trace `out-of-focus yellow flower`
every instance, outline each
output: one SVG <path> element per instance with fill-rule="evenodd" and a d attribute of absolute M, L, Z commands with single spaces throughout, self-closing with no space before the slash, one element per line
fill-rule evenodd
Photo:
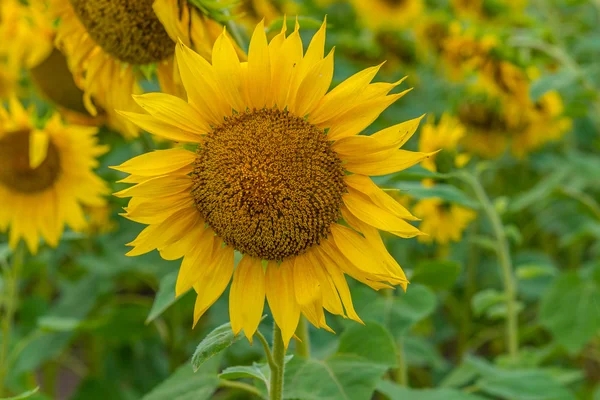
<path fill-rule="evenodd" d="M 380 188 L 369 177 L 393 173 L 419 163 L 431 154 L 398 149 L 415 133 L 421 118 L 413 119 L 369 135 L 358 135 L 384 110 L 407 92 L 388 94 L 401 83 L 371 83 L 380 67 L 367 68 L 328 91 L 333 77 L 333 52 L 324 54 L 326 22 L 320 28 L 304 52 L 298 24 L 288 36 L 285 22 L 280 33 L 268 42 L 262 21 L 256 26 L 249 47 L 248 62 L 241 62 L 229 37 L 223 32 L 213 47 L 211 63 L 181 43 L 177 47 L 177 63 L 188 101 L 158 92 L 135 97 L 147 114 L 122 113 L 134 122 L 156 136 L 197 145 L 195 153 L 183 147 L 144 154 L 113 168 L 131 174 L 124 181 L 135 185 L 114 195 L 131 198 L 125 213 L 129 219 L 148 225 L 130 245 L 134 248 L 127 255 L 139 255 L 157 249 L 166 260 L 183 258 L 176 285 L 177 296 L 194 287 L 197 293 L 194 324 L 222 294 L 230 283 L 230 320 L 235 335 L 243 330 L 250 341 L 262 317 L 265 295 L 287 346 L 295 331 L 301 312 L 316 327 L 328 329 L 324 309 L 357 321 L 344 273 L 376 289 L 408 284 L 403 271 L 384 246 L 378 230 L 384 230 L 400 237 L 413 237 L 422 233 L 408 222 L 416 218 Z M 234 251 L 243 255 L 234 272 Z"/>
<path fill-rule="evenodd" d="M 414 215 L 422 219 L 420 226 L 421 231 L 427 234 L 418 237 L 419 242 L 428 243 L 436 242 L 442 245 L 445 245 L 452 241 L 459 242 L 464 231 L 470 223 L 477 215 L 475 211 L 455 204 L 449 204 L 438 198 L 419 200 L 413 208 Z"/>
<path fill-rule="evenodd" d="M 87 226 L 85 229 L 86 232 L 93 235 L 99 235 L 109 233 L 115 231 L 117 228 L 117 223 L 112 218 L 112 208 L 107 204 L 97 206 L 89 206 L 84 208 L 85 212 L 88 217 Z"/>
<path fill-rule="evenodd" d="M 361 0 L 350 0 L 355 9 L 357 15 L 362 24 L 366 27 L 375 31 L 384 30 L 389 30 L 396 31 L 406 29 L 414 24 L 422 13 L 424 5 L 422 0 L 371 0 L 367 1 Z"/>
<path fill-rule="evenodd" d="M 442 152 L 423 161 L 421 165 L 425 168 L 431 171 L 439 171 L 436 161 L 439 156 L 444 156 L 447 154 L 454 159 L 454 166 L 461 168 L 470 160 L 467 154 L 456 154 L 457 146 L 466 133 L 465 127 L 461 124 L 458 118 L 446 113 L 444 113 L 437 125 L 432 117 L 421 129 L 419 140 L 419 151 L 424 152 L 433 152 L 442 149 Z M 449 172 L 444 170 L 443 172 Z"/>
<path fill-rule="evenodd" d="M 529 99 L 530 84 L 530 80 L 527 75 L 526 71 L 511 63 L 503 60 L 489 60 L 480 68 L 480 73 L 481 83 L 485 91 L 493 96 L 503 96 L 508 97 L 510 102 L 517 102 L 521 106 L 527 106 L 531 103 Z"/>
<path fill-rule="evenodd" d="M 463 29 L 461 25 L 458 21 L 454 21 L 450 24 L 448 37 L 443 40 L 443 59 L 451 79 L 461 79 L 465 73 L 476 71 L 489 60 L 490 51 L 497 46 L 498 39 L 494 35 L 486 34 L 480 37 L 474 29 Z"/>
<path fill-rule="evenodd" d="M 419 44 L 416 47 L 417 54 L 423 59 L 428 60 L 435 56 L 441 54 L 444 49 L 444 43 L 449 34 L 449 25 L 445 14 L 434 14 L 432 15 L 424 15 L 415 22 L 415 26 L 416 42 Z"/>
<path fill-rule="evenodd" d="M 83 206 L 103 206 L 108 189 L 104 182 L 91 170 L 99 165 L 95 157 L 107 152 L 107 147 L 98 145 L 96 136 L 97 128 L 63 124 L 58 114 L 54 114 L 46 123 L 44 127 L 39 129 L 35 127 L 33 114 L 25 111 L 19 102 L 13 97 L 9 100 L 10 109 L 0 108 L 0 205 L 0 231 L 9 230 L 9 244 L 13 249 L 22 237 L 32 253 L 36 253 L 39 245 L 39 240 L 42 236 L 50 246 L 56 247 L 66 224 L 74 231 L 83 231 L 87 225 L 83 210 Z"/>

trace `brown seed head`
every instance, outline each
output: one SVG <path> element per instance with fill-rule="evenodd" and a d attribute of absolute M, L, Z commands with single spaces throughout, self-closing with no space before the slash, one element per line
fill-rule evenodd
<path fill-rule="evenodd" d="M 106 52 L 120 60 L 135 65 L 140 65 L 164 60 L 174 53 L 175 46 L 152 9 L 153 0 L 69 0 L 76 14 L 92 39 Z"/>
<path fill-rule="evenodd" d="M 340 210 L 343 194 L 346 190 L 343 167 L 341 161 L 332 149 L 325 133 L 301 118 L 277 109 L 261 109 L 234 115 L 207 135 L 204 142 L 198 148 L 195 168 L 192 176 L 194 183 L 192 192 L 197 206 L 209 226 L 227 243 L 242 253 L 268 260 L 281 260 L 286 257 L 298 255 L 325 238 L 330 231 L 330 225 L 340 218 Z"/>
<path fill-rule="evenodd" d="M 60 172 L 60 156 L 56 147 L 51 141 L 48 143 L 47 155 L 45 159 L 40 165 L 35 168 L 30 168 L 29 159 L 29 143 L 30 133 L 27 129 L 8 133 L 0 138 L 0 183 L 18 192 L 27 193 L 32 193 L 41 192 L 52 186 L 59 176 Z"/>

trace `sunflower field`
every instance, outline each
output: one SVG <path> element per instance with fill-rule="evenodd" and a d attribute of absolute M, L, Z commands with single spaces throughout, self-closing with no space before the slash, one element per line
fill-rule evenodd
<path fill-rule="evenodd" d="M 283 400 L 600 400 L 600 0 L 0 0 L 0 400 Z"/>

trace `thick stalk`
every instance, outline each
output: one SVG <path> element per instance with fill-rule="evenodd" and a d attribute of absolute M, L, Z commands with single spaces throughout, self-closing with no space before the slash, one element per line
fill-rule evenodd
<path fill-rule="evenodd" d="M 21 269 L 23 265 L 24 253 L 24 248 L 23 243 L 19 243 L 13 255 L 12 268 L 4 270 L 4 283 L 6 291 L 3 297 L 4 308 L 2 322 L 2 345 L 0 348 L 0 397 L 4 397 L 4 385 L 8 369 L 7 361 L 9 349 L 9 345 L 12 328 L 12 325 L 18 299 L 18 283 Z"/>
<path fill-rule="evenodd" d="M 508 242 L 504 228 L 500 217 L 481 184 L 476 177 L 466 172 L 462 172 L 459 176 L 461 179 L 469 184 L 473 190 L 484 211 L 491 223 L 496 241 L 498 259 L 502 272 L 507 311 L 507 316 L 506 331 L 508 352 L 512 359 L 516 358 L 518 351 L 518 317 L 516 307 L 516 282 L 514 278 L 512 264 Z"/>
<path fill-rule="evenodd" d="M 284 361 L 286 349 L 285 349 L 280 328 L 274 323 L 273 343 L 272 347 L 273 363 L 271 366 L 271 374 L 270 381 L 269 400 L 282 400 L 283 396 L 284 378 Z"/>
<path fill-rule="evenodd" d="M 301 340 L 295 340 L 296 346 L 296 351 L 295 349 L 297 355 L 306 358 L 310 358 L 310 344 L 309 329 L 307 321 L 305 317 L 301 315 L 300 317 L 298 326 L 295 333 L 297 338 Z"/>

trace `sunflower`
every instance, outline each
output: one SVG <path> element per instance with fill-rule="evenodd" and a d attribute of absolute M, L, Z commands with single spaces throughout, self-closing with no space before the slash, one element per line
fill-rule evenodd
<path fill-rule="evenodd" d="M 388 94 L 401 83 L 370 83 L 380 66 L 361 71 L 328 92 L 333 74 L 333 51 L 324 57 L 325 22 L 304 53 L 298 25 L 286 38 L 286 26 L 268 43 L 262 21 L 256 26 L 250 42 L 248 62 L 240 62 L 231 41 L 224 31 L 216 41 L 212 53 L 212 64 L 180 42 L 176 51 L 177 64 L 188 96 L 187 101 L 167 94 L 153 93 L 134 97 L 147 114 L 121 113 L 153 135 L 189 144 L 185 147 L 155 151 L 127 161 L 114 169 L 131 174 L 123 182 L 136 184 L 114 195 L 130 198 L 125 217 L 148 225 L 131 244 L 130 257 L 158 249 L 163 259 L 183 258 L 176 285 L 177 296 L 192 288 L 197 292 L 194 325 L 232 281 L 230 293 L 230 320 L 235 335 L 243 330 L 250 341 L 262 316 L 265 295 L 277 324 L 281 327 L 286 347 L 295 330 L 301 313 L 315 326 L 329 330 L 323 309 L 359 321 L 353 306 L 344 273 L 375 289 L 408 284 L 402 269 L 387 251 L 377 229 L 405 238 L 417 236 L 421 232 L 407 221 L 417 219 L 381 189 L 368 176 L 390 174 L 420 162 L 431 155 L 399 149 L 416 130 L 421 118 L 406 121 L 368 136 L 359 136 L 387 107 L 407 93 Z M 234 251 L 243 256 L 234 269 Z"/>
<path fill-rule="evenodd" d="M 461 239 L 463 232 L 469 224 L 477 215 L 475 211 L 455 204 L 451 204 L 438 198 L 431 198 L 418 201 L 413 208 L 414 214 L 423 220 L 420 225 L 420 230 L 428 235 L 418 236 L 418 240 L 424 243 L 431 243 L 435 241 L 442 245 L 446 245 L 451 241 L 457 242 Z"/>
<path fill-rule="evenodd" d="M 175 46 L 174 42 L 153 9 L 153 0 L 98 0 L 94 1 L 80 0 L 50 0 L 53 14 L 60 19 L 56 42 L 67 57 L 68 62 L 77 84 L 84 92 L 84 104 L 92 115 L 97 115 L 97 105 L 106 110 L 110 125 L 129 137 L 138 135 L 138 127 L 114 113 L 113 109 L 140 111 L 130 95 L 143 92 L 138 82 L 143 75 L 142 71 L 155 71 L 161 88 L 166 92 L 179 94 L 179 89 L 173 79 L 173 57 Z"/>
<path fill-rule="evenodd" d="M 355 9 L 360 21 L 362 21 L 363 25 L 369 28 L 377 31 L 382 30 L 398 30 L 405 29 L 415 23 L 418 18 L 421 14 L 424 6 L 422 0 L 373 0 L 369 1 L 359 0 L 350 0 Z"/>
<path fill-rule="evenodd" d="M 440 160 L 440 155 L 426 159 L 422 163 L 423 167 L 433 172 L 437 171 L 448 172 L 453 166 L 460 167 L 464 166 L 469 160 L 469 155 L 465 153 L 456 154 L 457 146 L 466 133 L 466 129 L 460 122 L 458 118 L 446 113 L 444 113 L 436 125 L 432 117 L 424 126 L 419 137 L 419 151 L 424 152 L 431 152 L 440 149 L 444 150 L 441 155 L 444 160 Z M 445 164 L 440 167 L 436 164 Z"/>
<path fill-rule="evenodd" d="M 74 231 L 82 231 L 86 226 L 86 220 L 82 211 L 82 206 L 103 206 L 105 201 L 102 196 L 106 194 L 108 189 L 104 182 L 91 171 L 98 165 L 95 158 L 108 150 L 97 144 L 95 128 L 64 125 L 57 113 L 53 115 L 40 130 L 34 126 L 34 114 L 25 111 L 19 102 L 14 97 L 9 100 L 9 109 L 0 108 L 0 205 L 0 232 L 9 229 L 9 244 L 13 249 L 22 237 L 32 254 L 37 252 L 40 236 L 53 248 L 57 245 L 66 224 Z"/>
<path fill-rule="evenodd" d="M 0 6 L 0 98 L 7 99 L 15 94 L 18 88 L 18 82 L 22 68 L 32 68 L 44 60 L 52 51 L 53 47 L 52 43 L 53 31 L 51 26 L 44 13 L 44 4 L 40 1 L 33 0 L 29 5 L 22 4 L 17 0 L 3 0 Z"/>

